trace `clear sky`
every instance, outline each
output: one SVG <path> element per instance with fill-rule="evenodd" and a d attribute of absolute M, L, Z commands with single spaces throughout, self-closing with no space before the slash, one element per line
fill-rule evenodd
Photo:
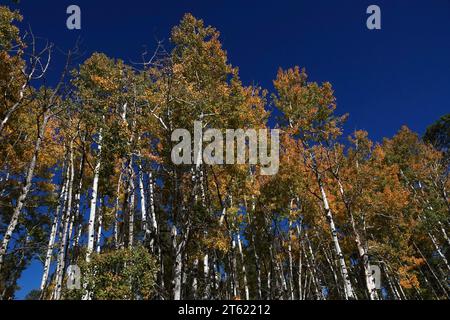
<path fill-rule="evenodd" d="M 329 81 L 333 85 L 338 104 L 337 113 L 349 113 L 350 117 L 346 125 L 346 135 L 356 129 L 368 130 L 370 138 L 378 141 L 385 137 L 390 137 L 404 124 L 422 135 L 427 126 L 444 114 L 450 112 L 450 0 L 327 0 L 291 1 L 217 0 L 213 1 L 157 0 L 146 1 L 66 0 L 22 0 L 19 5 L 12 6 L 20 9 L 25 18 L 24 25 L 30 25 L 35 35 L 47 38 L 61 48 L 66 50 L 73 46 L 76 39 L 80 36 L 86 59 L 93 51 L 101 51 L 112 57 L 121 58 L 127 62 L 139 60 L 144 48 L 153 49 L 156 39 L 168 41 L 171 27 L 178 23 L 183 14 L 189 12 L 221 31 L 221 40 L 231 63 L 239 67 L 242 80 L 247 84 L 256 83 L 272 91 L 272 82 L 279 67 L 287 68 L 297 65 L 305 67 L 311 80 L 320 82 Z M 34 262 L 19 281 L 22 288 L 16 295 L 22 299 L 28 291 L 39 286 L 42 268 L 40 263 Z M 76 3 L 81 9 L 81 31 L 75 31 L 66 29 L 66 7 Z M 366 8 L 374 3 L 381 8 L 382 30 L 368 30 L 366 26 Z M 53 68 L 56 72 L 61 66 L 62 59 L 57 59 Z M 0 0 L 3 5 L 12 1 Z"/>

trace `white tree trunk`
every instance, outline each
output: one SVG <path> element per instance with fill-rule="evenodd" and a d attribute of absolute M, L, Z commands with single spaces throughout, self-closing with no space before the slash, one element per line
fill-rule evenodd
<path fill-rule="evenodd" d="M 36 139 L 34 147 L 33 155 L 27 169 L 25 181 L 22 187 L 20 195 L 18 199 L 5 234 L 3 238 L 2 243 L 0 247 L 0 273 L 1 271 L 10 240 L 18 222 L 20 214 L 25 202 L 32 184 L 32 181 L 39 154 L 45 131 L 49 117 L 49 113 L 45 112 L 43 121 L 40 125 L 38 136 Z"/>
<path fill-rule="evenodd" d="M 24 99 L 24 94 L 27 87 L 32 76 L 32 74 L 28 74 L 30 75 L 27 75 L 26 80 L 21 86 L 18 92 L 19 99 L 17 100 L 12 107 L 8 109 L 3 119 L 0 124 L 0 133 L 2 133 L 9 119 L 14 112 L 21 106 Z"/>
<path fill-rule="evenodd" d="M 255 233 L 251 231 L 251 237 L 253 253 L 255 261 L 256 276 L 257 292 L 257 299 L 261 299 L 262 298 L 261 285 L 261 274 L 260 261 L 258 253 L 256 248 Z M 255 208 L 256 208 L 254 196 L 252 194 L 252 200 L 251 202 L 252 206 L 251 211 L 253 215 L 255 212 Z M 250 226 L 252 222 L 252 221 L 250 212 L 247 212 L 248 222 Z"/>
<path fill-rule="evenodd" d="M 199 262 L 197 258 L 196 258 L 193 263 L 193 274 L 194 272 L 192 285 L 193 291 L 193 298 L 195 299 L 197 298 L 198 284 L 197 278 L 198 268 L 198 262 Z"/>
<path fill-rule="evenodd" d="M 320 300 L 324 299 L 320 280 L 318 276 L 317 268 L 313 250 L 312 249 L 311 243 L 308 237 L 308 233 L 306 231 L 305 234 L 305 239 L 308 245 L 309 254 L 311 258 L 311 262 L 310 264 L 309 258 L 305 250 L 305 256 L 307 263 L 307 269 L 310 270 L 310 275 L 311 275 L 310 279 L 313 283 L 316 297 L 316 299 Z"/>
<path fill-rule="evenodd" d="M 429 236 L 432 242 L 434 247 L 435 247 L 436 251 L 441 259 L 445 265 L 448 271 L 450 272 L 450 266 L 445 256 L 442 252 L 441 248 L 438 244 L 434 236 L 430 233 L 428 233 Z"/>
<path fill-rule="evenodd" d="M 292 247 L 291 240 L 291 235 L 289 235 L 288 251 L 289 267 L 289 289 L 290 299 L 293 300 L 295 299 L 294 293 L 294 289 L 293 266 Z"/>
<path fill-rule="evenodd" d="M 244 285 L 245 294 L 245 298 L 246 300 L 250 300 L 249 293 L 249 289 L 247 279 L 247 275 L 244 257 L 242 246 L 242 243 L 240 235 L 238 230 L 237 236 L 237 240 L 238 248 L 241 260 L 241 267 Z"/>
<path fill-rule="evenodd" d="M 303 298 L 302 285 L 302 252 L 304 249 L 302 245 L 301 247 L 301 241 L 300 243 L 298 267 L 297 276 L 298 274 L 298 290 L 299 300 L 302 300 Z M 298 239 L 300 240 L 301 238 L 301 228 L 298 224 L 296 227 Z"/>
<path fill-rule="evenodd" d="M 233 289 L 233 298 L 237 297 L 238 295 L 238 288 L 237 269 L 237 264 L 235 251 L 236 247 L 236 243 L 235 239 L 232 239 L 232 248 L 231 252 L 232 256 L 232 269 Z"/>
<path fill-rule="evenodd" d="M 61 297 L 62 284 L 65 267 L 66 251 L 69 225 L 72 211 L 72 195 L 74 174 L 73 151 L 73 142 L 71 142 L 70 151 L 70 155 L 68 173 L 68 182 L 67 189 L 68 191 L 65 197 L 66 203 L 65 213 L 63 216 L 63 228 L 62 237 L 60 240 L 60 245 L 58 259 L 58 263 L 56 279 L 56 285 L 54 297 L 58 301 Z"/>
<path fill-rule="evenodd" d="M 149 230 L 147 218 L 146 202 L 144 188 L 143 177 L 143 173 L 141 164 L 140 163 L 138 167 L 139 171 L 138 175 L 139 185 L 140 202 L 141 210 L 142 229 L 144 232 L 144 238 L 145 240 L 148 236 L 150 230 Z"/>
<path fill-rule="evenodd" d="M 173 278 L 174 286 L 173 290 L 174 300 L 181 300 L 182 273 L 182 247 L 183 243 L 181 242 L 177 245 L 177 238 L 178 234 L 176 226 L 172 225 L 171 233 L 172 239 L 172 248 L 174 252 L 175 258 L 175 265 L 173 269 Z"/>
<path fill-rule="evenodd" d="M 203 261 L 203 267 L 204 287 L 204 294 L 203 298 L 205 299 L 209 299 L 210 295 L 210 286 L 209 267 L 209 256 L 207 252 L 204 256 Z"/>
<path fill-rule="evenodd" d="M 347 202 L 346 204 L 348 213 L 350 216 L 352 228 L 355 236 L 355 240 L 359 255 L 359 256 L 362 261 L 364 272 L 366 288 L 367 292 L 369 296 L 370 300 L 378 300 L 378 295 L 375 284 L 375 280 L 372 274 L 371 265 L 370 267 L 368 252 L 364 247 L 361 240 L 360 234 L 356 226 L 352 210 L 349 208 Z M 346 202 L 345 194 L 343 186 L 340 180 L 338 178 L 338 182 L 340 193 L 344 200 Z"/>
<path fill-rule="evenodd" d="M 118 226 L 119 218 L 119 206 L 120 192 L 120 188 L 122 181 L 122 169 L 121 171 L 118 180 L 116 193 L 116 197 L 114 213 L 113 231 L 114 241 L 114 246 L 117 250 L 119 247 L 119 230 Z"/>
<path fill-rule="evenodd" d="M 128 248 L 132 248 L 134 244 L 134 225 L 135 203 L 135 191 L 134 178 L 132 164 L 132 160 L 130 160 L 130 166 L 129 170 L 130 174 L 129 179 L 129 195 L 130 199 L 129 204 L 129 211 L 128 220 L 129 224 L 128 235 Z"/>
<path fill-rule="evenodd" d="M 85 158 L 85 154 L 84 151 L 82 157 L 80 161 L 79 172 L 79 181 L 74 199 L 75 203 L 74 204 L 74 211 L 72 216 L 71 219 L 68 236 L 69 238 L 69 250 L 71 246 L 71 242 L 73 227 L 77 220 L 78 219 L 82 222 L 82 217 L 80 214 L 81 197 L 84 168 Z M 74 246 L 75 245 L 79 244 L 75 241 L 72 241 Z M 79 227 L 81 228 L 81 223 Z"/>
<path fill-rule="evenodd" d="M 154 189 L 152 172 L 150 172 L 148 176 L 149 180 L 149 202 L 150 214 L 151 222 L 154 234 L 154 237 L 157 238 L 158 232 L 158 228 L 156 218 L 154 202 Z"/>
<path fill-rule="evenodd" d="M 44 269 L 40 287 L 41 293 L 41 299 L 43 296 L 44 290 L 46 287 L 52 258 L 54 246 L 58 224 L 60 208 L 61 204 L 59 203 L 57 207 L 53 220 L 52 225 L 49 241 L 48 243 L 46 257 L 44 265 Z M 63 183 L 60 196 L 59 201 L 64 197 L 65 189 L 65 183 Z"/>
<path fill-rule="evenodd" d="M 335 226 L 333 216 L 330 208 L 328 202 L 327 196 L 324 189 L 321 179 L 317 172 L 317 177 L 320 191 L 324 208 L 329 225 L 332 236 L 332 239 L 339 262 L 341 274 L 344 282 L 344 290 L 346 299 L 354 299 L 356 298 L 352 287 L 347 269 L 345 260 L 341 249 L 337 234 L 337 230 Z"/>
<path fill-rule="evenodd" d="M 103 215 L 103 202 L 101 198 L 100 201 L 100 208 L 97 220 L 97 228 L 96 247 L 96 253 L 99 254 L 101 253 L 101 237 L 102 233 Z"/>
<path fill-rule="evenodd" d="M 80 208 L 81 204 L 81 195 L 83 182 L 84 170 L 84 166 L 86 158 L 86 155 L 83 149 L 83 154 L 80 163 L 80 167 L 79 169 L 80 173 L 79 178 L 79 182 L 76 195 L 75 196 L 75 206 L 74 219 L 74 223 L 77 222 L 78 224 L 76 229 L 75 227 L 75 238 L 73 242 L 73 246 L 76 247 L 78 246 L 80 237 L 81 237 L 82 223 L 83 219 Z M 86 139 L 84 138 L 82 139 L 83 143 L 84 143 Z"/>
<path fill-rule="evenodd" d="M 90 212 L 88 226 L 88 243 L 86 257 L 86 262 L 90 263 L 90 258 L 92 253 L 94 249 L 95 235 L 96 206 L 97 202 L 98 190 L 98 186 L 99 176 L 101 165 L 102 131 L 100 128 L 99 134 L 98 149 L 98 153 L 96 163 L 94 170 L 94 176 L 92 188 L 92 195 L 90 203 Z"/>
<path fill-rule="evenodd" d="M 293 282 L 294 284 L 293 267 L 292 246 L 292 234 L 291 230 L 292 224 L 290 219 L 289 218 L 288 231 L 289 238 L 288 241 L 288 252 L 289 272 L 289 295 L 291 300 L 295 300 L 294 291 L 294 287 Z M 290 210 L 292 211 L 293 210 L 292 205 L 293 207 L 293 199 L 291 202 L 291 206 Z"/>

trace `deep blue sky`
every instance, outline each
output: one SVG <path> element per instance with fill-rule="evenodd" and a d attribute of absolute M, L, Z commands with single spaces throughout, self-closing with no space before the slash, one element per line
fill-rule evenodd
<path fill-rule="evenodd" d="M 374 140 L 392 136 L 403 124 L 422 134 L 427 126 L 444 114 L 450 112 L 450 0 L 367 0 L 253 1 L 220 0 L 210 1 L 161 0 L 145 1 L 130 0 L 124 1 L 42 0 L 38 1 L 22 0 L 18 6 L 25 18 L 24 23 L 31 25 L 35 34 L 47 38 L 61 48 L 68 49 L 74 44 L 76 38 L 81 37 L 86 56 L 95 51 L 101 51 L 112 57 L 122 58 L 126 61 L 138 60 L 144 47 L 154 48 L 156 38 L 168 40 L 171 27 L 177 23 L 186 11 L 220 29 L 222 42 L 232 64 L 239 67 L 242 80 L 248 84 L 255 82 L 270 90 L 278 68 L 298 65 L 306 68 L 311 80 L 320 82 L 328 81 L 333 84 L 338 104 L 338 113 L 349 113 L 350 117 L 346 127 L 348 135 L 353 129 L 366 129 Z M 31 289 L 39 286 L 41 271 L 40 263 L 35 263 L 25 273 L 20 282 L 22 289 L 17 295 L 20 299 Z M 66 7 L 71 4 L 79 4 L 82 14 L 82 31 L 71 31 L 66 28 Z M 382 30 L 371 31 L 366 28 L 366 8 L 371 4 L 380 5 L 382 14 Z M 57 60 L 55 71 L 60 67 Z M 2 4 L 12 2 L 1 0 Z"/>

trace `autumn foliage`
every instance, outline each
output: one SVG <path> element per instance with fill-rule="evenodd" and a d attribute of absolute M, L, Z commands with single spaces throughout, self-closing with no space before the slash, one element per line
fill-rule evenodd
<path fill-rule="evenodd" d="M 346 135 L 343 127 L 348 115 L 341 113 L 345 106 L 338 108 L 331 83 L 310 82 L 304 68 L 278 69 L 273 92 L 241 82 L 238 68 L 231 65 L 221 44 L 219 31 L 187 13 L 172 31 L 169 45 L 158 44 L 154 55 L 138 66 L 96 52 L 80 63 L 69 62 L 58 85 L 48 86 L 33 68 L 52 73 L 24 56 L 30 49 L 19 28 L 21 15 L 0 6 L 0 232 L 2 240 L 0 267 L 0 298 L 13 299 L 21 273 L 36 259 L 42 261 L 44 273 L 34 275 L 41 280 L 40 299 L 448 299 L 450 204 L 448 197 L 449 182 L 448 151 L 443 147 L 442 126 L 433 128 L 432 136 L 439 137 L 439 146 L 430 137 L 426 141 L 405 126 L 393 137 L 371 142 L 368 132 L 358 130 Z M 280 165 L 278 175 L 259 176 L 258 165 L 175 165 L 171 160 L 171 133 L 178 128 L 192 129 L 194 121 L 202 121 L 204 128 L 235 129 L 268 128 L 268 120 L 273 106 L 281 115 L 275 124 L 280 131 Z M 76 292 L 66 289 L 67 266 L 80 265 L 84 273 L 83 288 Z M 380 269 L 380 279 L 372 272 L 374 265 Z"/>

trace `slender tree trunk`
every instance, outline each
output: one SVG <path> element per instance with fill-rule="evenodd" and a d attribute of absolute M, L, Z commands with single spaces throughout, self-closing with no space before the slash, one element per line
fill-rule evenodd
<path fill-rule="evenodd" d="M 390 275 L 386 269 L 387 268 L 383 268 L 385 275 L 385 277 L 389 286 L 391 293 L 395 301 L 396 300 L 401 300 L 401 298 L 396 288 L 393 283 Z"/>
<path fill-rule="evenodd" d="M 261 274 L 260 259 L 257 251 L 255 237 L 255 232 L 251 232 L 251 239 L 255 264 L 256 275 L 257 295 L 257 299 L 261 299 L 262 298 L 262 294 L 261 289 L 262 288 L 261 283 Z M 248 213 L 247 212 L 249 225 L 253 224 L 252 223 L 252 219 L 250 217 L 250 213 Z M 254 204 L 253 207 L 252 211 L 254 212 Z M 256 231 L 255 227 L 252 229 Z"/>
<path fill-rule="evenodd" d="M 61 297 L 62 283 L 65 269 L 65 265 L 67 248 L 68 230 L 72 212 L 72 199 L 73 187 L 74 173 L 73 150 L 73 141 L 71 141 L 70 150 L 68 174 L 68 191 L 66 196 L 67 202 L 65 213 L 63 221 L 63 228 L 62 237 L 60 240 L 60 246 L 59 251 L 57 272 L 56 281 L 56 289 L 54 297 L 58 301 Z"/>
<path fill-rule="evenodd" d="M 197 258 L 196 258 L 193 263 L 193 270 L 194 276 L 193 274 L 192 289 L 192 293 L 194 301 L 197 297 L 198 285 L 197 277 L 198 271 L 198 262 L 199 262 Z"/>
<path fill-rule="evenodd" d="M 158 234 L 158 229 L 155 211 L 155 207 L 154 202 L 155 204 L 154 197 L 154 185 L 152 172 L 149 172 L 148 179 L 149 177 L 149 203 L 151 222 L 154 234 L 154 237 L 157 238 Z"/>
<path fill-rule="evenodd" d="M 321 195 L 324 208 L 326 215 L 330 228 L 332 236 L 332 239 L 339 262 L 341 274 L 344 282 L 344 290 L 346 299 L 354 299 L 356 298 L 352 287 L 347 269 L 346 263 L 341 249 L 337 234 L 337 229 L 336 229 L 332 213 L 328 203 L 328 199 L 320 176 L 316 168 L 316 175 Z"/>
<path fill-rule="evenodd" d="M 234 298 L 238 297 L 238 288 L 239 286 L 237 276 L 237 264 L 235 250 L 236 252 L 236 242 L 234 238 L 233 237 L 232 242 L 231 258 L 232 266 L 232 276 L 233 284 L 232 282 L 233 296 Z"/>
<path fill-rule="evenodd" d="M 81 236 L 81 232 L 83 224 L 83 216 L 80 209 L 81 207 L 81 197 L 83 182 L 86 158 L 86 153 L 84 145 L 85 145 L 87 135 L 87 131 L 83 136 L 82 141 L 83 147 L 79 170 L 78 185 L 75 197 L 75 203 L 74 222 L 76 225 L 74 235 L 73 247 L 78 249 L 79 241 Z M 73 254 L 72 259 L 77 258 Z"/>
<path fill-rule="evenodd" d="M 217 252 L 213 258 L 213 262 L 212 264 L 213 268 L 212 272 L 213 284 L 213 288 L 214 290 L 212 296 L 213 299 L 217 299 L 219 297 L 218 292 L 220 279 L 218 279 L 218 275 L 220 272 L 218 265 Z"/>
<path fill-rule="evenodd" d="M 204 289 L 204 293 L 203 297 L 205 300 L 210 298 L 210 291 L 211 293 L 210 286 L 210 279 L 209 274 L 210 276 L 209 261 L 209 257 L 208 253 L 206 253 L 204 254 L 203 263 L 203 269 Z"/>
<path fill-rule="evenodd" d="M 160 245 L 159 240 L 159 233 L 155 210 L 154 187 L 153 176 L 151 170 L 148 175 L 148 186 L 149 184 L 148 193 L 149 210 L 150 228 L 147 228 L 149 232 L 151 229 L 151 233 L 150 247 L 155 251 L 159 250 L 156 246 Z"/>
<path fill-rule="evenodd" d="M 414 246 L 418 252 L 425 262 L 431 273 L 435 279 L 438 285 L 444 294 L 447 298 L 447 299 L 450 298 L 448 294 L 445 285 L 446 287 L 446 283 L 442 284 L 440 280 L 426 258 L 423 254 L 421 250 L 419 248 L 414 242 L 413 244 Z"/>
<path fill-rule="evenodd" d="M 450 237 L 448 236 L 446 231 L 441 221 L 438 221 L 439 227 L 442 233 L 444 238 L 449 246 L 450 246 Z"/>
<path fill-rule="evenodd" d="M 160 265 L 159 276 L 159 281 L 162 292 L 162 294 L 160 294 L 160 297 L 163 301 L 165 298 L 164 294 L 165 292 L 165 281 L 164 276 L 165 278 L 165 273 L 164 262 L 162 252 L 159 245 L 158 244 L 157 250 L 158 248 L 159 267 Z"/>
<path fill-rule="evenodd" d="M 51 299 L 57 299 L 56 297 L 58 286 L 59 278 L 61 270 L 61 266 L 59 257 L 64 231 L 65 233 L 65 224 L 67 212 L 66 210 L 67 206 L 67 202 L 69 183 L 70 165 L 68 165 L 63 179 L 65 186 L 66 191 L 62 200 L 61 222 L 59 226 L 58 235 L 58 240 L 59 242 L 58 247 L 57 261 L 56 270 L 54 274 L 54 284 L 53 290 L 51 294 Z"/>
<path fill-rule="evenodd" d="M 449 272 L 450 272 L 450 266 L 446 258 L 437 242 L 435 237 L 429 232 L 428 234 L 432 242 L 434 247 L 435 247 L 436 251 L 446 267 Z"/>
<path fill-rule="evenodd" d="M 140 163 L 138 166 L 139 171 L 138 176 L 140 200 L 141 211 L 142 229 L 144 232 L 144 239 L 147 239 L 149 232 L 150 232 L 147 219 L 146 202 L 144 188 L 144 184 L 143 179 L 144 181 L 142 166 Z"/>
<path fill-rule="evenodd" d="M 95 233 L 96 208 L 97 204 L 98 188 L 99 177 L 101 165 L 102 147 L 102 129 L 99 130 L 98 153 L 96 163 L 94 170 L 94 176 L 92 188 L 92 194 L 90 204 L 90 212 L 88 226 L 88 243 L 86 257 L 86 262 L 90 263 L 90 258 L 93 251 L 94 251 Z"/>
<path fill-rule="evenodd" d="M 376 290 L 375 281 L 372 272 L 369 260 L 369 256 L 367 251 L 364 247 L 361 240 L 360 234 L 357 228 L 351 208 L 347 201 L 344 189 L 342 184 L 339 178 L 337 180 L 339 187 L 340 193 L 342 197 L 345 204 L 346 209 L 350 217 L 353 232 L 355 236 L 355 241 L 358 251 L 359 257 L 364 270 L 365 282 L 367 292 L 370 300 L 378 300 L 378 294 Z"/>
<path fill-rule="evenodd" d="M 174 287 L 173 292 L 174 300 L 181 300 L 181 295 L 182 273 L 182 254 L 181 247 L 182 243 L 178 244 L 177 243 L 177 230 L 174 224 L 172 227 L 172 243 L 175 256 L 175 263 L 173 275 L 174 283 Z"/>
<path fill-rule="evenodd" d="M 46 111 L 42 122 L 38 131 L 38 135 L 35 142 L 33 153 L 31 160 L 28 165 L 25 177 L 25 181 L 22 187 L 19 198 L 18 197 L 16 205 L 14 208 L 13 213 L 0 247 L 0 273 L 3 266 L 4 258 L 6 254 L 10 240 L 18 222 L 20 214 L 28 195 L 29 191 L 31 187 L 35 169 L 37 164 L 39 154 L 44 136 L 45 131 L 49 118 L 49 111 Z"/>
<path fill-rule="evenodd" d="M 303 300 L 302 281 L 302 269 L 303 265 L 302 260 L 302 251 L 304 251 L 304 249 L 302 245 L 300 245 L 304 242 L 300 241 L 299 251 L 298 268 L 297 274 L 298 278 L 298 292 L 299 300 Z M 301 238 L 301 226 L 302 226 L 300 221 L 300 225 L 298 225 L 296 226 L 297 234 L 299 241 Z"/>
<path fill-rule="evenodd" d="M 103 217 L 103 212 L 104 208 L 103 204 L 103 200 L 104 199 L 100 198 L 100 208 L 99 213 L 97 219 L 97 231 L 96 244 L 96 253 L 99 254 L 101 253 L 101 237 L 102 233 Z"/>
<path fill-rule="evenodd" d="M 78 179 L 78 184 L 77 188 L 75 192 L 74 201 L 74 211 L 70 221 L 68 237 L 69 237 L 69 242 L 68 246 L 70 250 L 71 244 L 72 235 L 74 227 L 74 226 L 77 222 L 82 221 L 82 217 L 80 214 L 81 191 L 82 187 L 82 183 L 84 171 L 84 165 L 85 157 L 84 152 L 82 158 L 80 162 L 80 167 L 79 169 L 80 171 Z"/>
<path fill-rule="evenodd" d="M 243 281 L 245 294 L 245 298 L 246 300 L 250 300 L 249 293 L 249 289 L 247 279 L 247 274 L 246 269 L 244 256 L 242 247 L 242 243 L 239 231 L 238 230 L 237 237 L 237 243 L 240 256 L 241 260 L 241 266 Z"/>
<path fill-rule="evenodd" d="M 294 293 L 294 287 L 293 283 L 294 279 L 293 272 L 293 266 L 292 245 L 292 237 L 291 230 L 292 224 L 289 218 L 288 229 L 288 260 L 289 266 L 288 264 L 289 270 L 289 295 L 291 300 L 295 300 Z M 291 202 L 291 212 L 292 210 L 292 200 Z"/>
<path fill-rule="evenodd" d="M 338 276 L 333 265 L 333 263 L 331 259 L 327 253 L 327 250 L 322 246 L 321 246 L 325 257 L 328 264 L 332 273 L 334 281 L 336 285 L 337 291 L 338 289 L 338 294 L 341 295 L 341 291 L 339 289 L 339 283 Z"/>
<path fill-rule="evenodd" d="M 310 271 L 311 276 L 310 281 L 312 281 L 314 287 L 316 298 L 316 299 L 321 300 L 325 299 L 324 298 L 322 291 L 320 280 L 317 274 L 317 267 L 316 262 L 312 248 L 310 240 L 309 240 L 307 232 L 305 232 L 305 239 L 308 245 L 308 247 L 310 258 L 309 258 L 307 253 L 305 250 L 305 256 L 307 263 L 307 267 Z"/>
<path fill-rule="evenodd" d="M 134 244 L 134 226 L 135 204 L 135 192 L 134 177 L 132 165 L 132 160 L 130 160 L 130 164 L 129 171 L 130 172 L 129 179 L 129 189 L 128 193 L 130 198 L 129 205 L 129 209 L 128 220 L 129 224 L 128 235 L 128 248 L 132 248 Z"/>
<path fill-rule="evenodd" d="M 257 299 L 261 299 L 262 295 L 261 274 L 260 259 L 257 251 L 255 237 L 255 232 L 251 232 L 251 242 L 255 264 L 256 276 Z M 245 202 L 245 206 L 247 209 L 247 213 L 246 211 L 249 226 L 251 226 L 253 221 L 252 217 L 255 213 L 256 209 L 256 204 L 255 197 L 252 193 L 251 198 L 251 213 L 248 209 L 247 202 L 246 198 L 244 198 Z M 251 178 L 251 182 L 254 183 L 254 176 L 251 165 L 249 168 L 249 173 Z M 256 226 L 253 226 L 253 230 L 257 231 L 256 230 Z"/>
<path fill-rule="evenodd" d="M 122 171 L 121 169 L 119 176 L 117 184 L 116 195 L 114 212 L 113 233 L 114 245 L 115 249 L 119 249 L 119 211 L 120 193 L 120 189 L 122 182 Z"/>
<path fill-rule="evenodd" d="M 61 208 L 61 202 L 64 197 L 66 190 L 66 184 L 64 180 L 62 183 L 61 192 L 58 201 L 58 205 L 55 212 L 53 220 L 52 225 L 49 241 L 48 243 L 46 257 L 44 265 L 44 269 L 40 287 L 41 293 L 41 300 L 44 296 L 44 291 L 47 285 L 47 282 L 50 269 L 51 262 L 53 254 L 54 244 L 55 242 L 58 225 L 59 216 Z"/>
<path fill-rule="evenodd" d="M 2 133 L 5 127 L 11 116 L 21 105 L 24 99 L 24 94 L 27 87 L 31 78 L 29 74 L 26 80 L 22 85 L 19 90 L 19 98 L 7 111 L 3 119 L 0 124 L 0 134 Z"/>

